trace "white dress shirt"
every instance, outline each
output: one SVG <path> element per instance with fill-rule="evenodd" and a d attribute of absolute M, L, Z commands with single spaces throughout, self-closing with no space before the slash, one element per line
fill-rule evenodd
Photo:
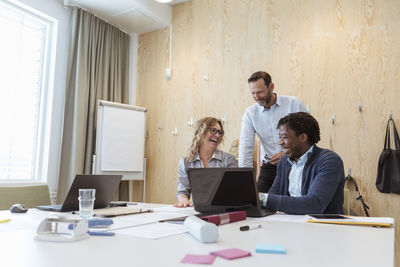
<path fill-rule="evenodd" d="M 289 96 L 283 96 L 277 95 L 276 103 L 268 109 L 256 103 L 247 108 L 242 118 L 241 130 L 239 144 L 239 167 L 253 167 L 253 153 L 255 137 L 255 133 L 259 136 L 262 146 L 262 150 L 270 157 L 281 151 L 279 144 L 278 130 L 276 128 L 279 120 L 290 113 L 297 112 L 307 112 L 307 111 L 304 105 L 297 97 Z"/>
<path fill-rule="evenodd" d="M 291 165 L 292 166 L 289 174 L 289 186 L 288 190 L 290 195 L 296 197 L 301 196 L 302 178 L 303 170 L 306 163 L 308 159 L 308 155 L 312 153 L 313 147 L 312 145 L 309 150 L 299 158 L 297 162 L 293 161 L 288 158 L 287 160 Z"/>

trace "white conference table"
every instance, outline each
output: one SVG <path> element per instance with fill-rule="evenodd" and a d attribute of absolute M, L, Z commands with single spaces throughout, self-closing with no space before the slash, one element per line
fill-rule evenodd
<path fill-rule="evenodd" d="M 196 266 L 192 264 L 179 263 L 186 254 L 208 254 L 212 251 L 230 248 L 237 248 L 250 251 L 252 256 L 230 261 L 217 257 L 212 266 L 338 266 L 394 266 L 394 228 L 378 228 L 362 226 L 352 226 L 306 223 L 305 216 L 278 214 L 258 219 L 248 218 L 247 220 L 218 226 L 219 232 L 219 238 L 216 243 L 208 244 L 201 243 L 187 233 L 180 234 L 159 239 L 146 239 L 118 233 L 113 237 L 93 236 L 80 241 L 67 243 L 46 242 L 34 240 L 37 224 L 50 213 L 34 209 L 30 209 L 27 214 L 12 214 L 8 211 L 0 211 L 0 218 L 11 218 L 9 223 L 0 223 L 0 261 L 2 266 L 38 266 L 42 267 L 87 266 L 106 267 L 129 266 Z M 255 247 L 256 243 L 280 244 L 286 247 L 286 255 L 255 253 Z M 262 228 L 243 232 L 239 231 L 239 226 L 256 223 L 262 224 Z M 147 207 L 160 207 L 164 205 L 146 204 L 138 204 Z M 176 209 L 178 213 L 182 212 L 187 213 L 193 211 L 185 209 Z M 125 220 L 131 217 L 145 215 L 138 215 L 124 216 Z"/>

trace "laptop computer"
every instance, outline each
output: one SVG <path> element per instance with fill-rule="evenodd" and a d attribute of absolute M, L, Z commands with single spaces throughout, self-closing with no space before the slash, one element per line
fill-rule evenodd
<path fill-rule="evenodd" d="M 245 210 L 248 217 L 262 217 L 273 214 L 277 211 L 262 209 L 258 198 L 258 194 L 253 169 L 249 168 L 189 168 L 188 173 L 189 181 L 192 193 L 192 201 L 195 210 L 202 213 L 221 213 L 234 211 Z"/>
<path fill-rule="evenodd" d="M 79 189 L 88 189 L 92 188 L 96 189 L 95 200 L 94 207 L 95 209 L 108 207 L 109 204 L 112 199 L 122 177 L 122 175 L 76 175 L 76 176 L 64 201 L 62 205 L 54 205 L 38 206 L 35 208 L 42 210 L 59 212 L 72 211 L 79 211 L 79 203 L 78 199 L 79 193 Z"/>

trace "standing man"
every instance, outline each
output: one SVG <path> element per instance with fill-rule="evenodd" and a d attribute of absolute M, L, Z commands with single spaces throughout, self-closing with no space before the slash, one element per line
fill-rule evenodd
<path fill-rule="evenodd" d="M 284 212 L 290 214 L 343 214 L 344 188 L 345 179 L 343 163 L 340 157 L 334 152 L 330 150 L 319 148 L 316 144 L 320 139 L 320 131 L 318 123 L 310 114 L 302 112 L 288 114 L 278 122 L 278 128 L 280 140 L 280 145 L 285 153 L 278 165 L 276 178 L 268 194 L 262 193 L 259 194 L 260 201 L 267 208 Z"/>
<path fill-rule="evenodd" d="M 276 167 L 283 153 L 279 145 L 279 141 L 278 132 L 276 128 L 279 120 L 283 117 L 290 113 L 302 111 L 307 112 L 304 105 L 297 97 L 278 95 L 274 92 L 274 85 L 271 80 L 271 76 L 267 72 L 259 71 L 252 74 L 248 81 L 251 93 L 256 103 L 247 108 L 242 118 L 241 130 L 239 144 L 239 167 L 253 167 L 253 155 L 255 136 L 257 133 L 262 145 L 262 150 L 265 154 L 258 179 L 258 192 L 267 192 L 272 185 L 276 175 Z"/>

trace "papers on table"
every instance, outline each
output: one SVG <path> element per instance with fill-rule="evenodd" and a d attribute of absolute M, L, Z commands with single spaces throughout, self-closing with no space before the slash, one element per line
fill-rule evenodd
<path fill-rule="evenodd" d="M 349 219 L 317 219 L 309 216 L 299 215 L 291 215 L 279 212 L 272 216 L 268 216 L 261 218 L 253 218 L 258 221 L 273 222 L 277 222 L 304 223 L 310 222 L 308 223 L 325 223 L 332 224 L 355 225 L 378 226 L 385 227 L 391 227 L 394 223 L 394 219 L 389 217 L 370 217 L 348 216 L 344 216 Z M 252 217 L 247 219 L 252 220 Z"/>
<path fill-rule="evenodd" d="M 14 215 L 11 217 L 6 219 L 11 219 L 6 223 L 0 223 L 0 232 L 5 231 L 22 230 L 27 229 L 31 229 L 36 230 L 36 229 L 40 222 L 40 220 L 37 220 L 30 217 L 24 216 L 26 214 L 22 214 L 23 215 L 22 216 L 18 216 Z M 22 215 L 20 214 L 18 214 L 18 215 Z"/>
<path fill-rule="evenodd" d="M 175 235 L 185 233 L 186 231 L 183 225 L 166 223 L 160 223 L 151 223 L 150 224 L 133 227 L 126 228 L 113 231 L 116 233 L 143 238 L 150 239 L 157 239 Z"/>
<path fill-rule="evenodd" d="M 92 229 L 95 231 L 102 231 L 106 232 L 111 231 L 115 233 L 150 239 L 157 239 L 178 234 L 186 233 L 186 231 L 182 225 L 163 223 L 157 222 L 160 220 L 170 219 L 180 217 L 185 214 L 185 209 L 178 209 L 171 206 L 167 206 L 153 209 L 154 212 L 144 213 L 113 217 L 112 219 L 114 223 L 110 227 L 101 229 Z M 133 209 L 138 209 L 137 207 L 133 208 L 122 207 L 117 210 L 123 214 L 129 209 L 129 211 L 133 211 Z M 187 213 L 193 213 L 194 209 L 186 210 Z"/>
<path fill-rule="evenodd" d="M 253 220 L 254 220 L 266 222 L 280 222 L 299 223 L 306 223 L 307 221 L 307 217 L 306 219 L 304 215 L 294 215 L 286 214 L 281 212 L 277 212 L 277 213 L 271 216 L 268 216 L 260 218 L 248 218 L 246 219 Z"/>
<path fill-rule="evenodd" d="M 153 223 L 157 223 L 159 220 L 170 219 L 178 217 L 182 216 L 181 215 L 176 213 L 160 212 L 153 212 L 149 213 L 145 213 L 126 216 L 122 216 L 114 217 L 111 219 L 115 222 L 106 230 L 113 230 L 132 227 L 137 226 Z"/>
<path fill-rule="evenodd" d="M 347 225 L 355 225 L 374 226 L 389 227 L 393 226 L 394 222 L 394 219 L 389 217 L 366 217 L 348 216 L 344 216 L 348 218 L 346 219 L 318 219 L 311 217 L 308 218 L 307 222 L 314 223 L 340 224 Z"/>
<path fill-rule="evenodd" d="M 174 207 L 171 205 L 166 205 L 168 206 L 157 207 L 159 208 L 154 208 L 153 210 L 158 212 L 162 212 L 177 213 L 181 214 L 181 216 L 189 216 L 198 214 L 200 212 L 195 211 L 193 207 L 182 208 L 178 208 Z"/>

